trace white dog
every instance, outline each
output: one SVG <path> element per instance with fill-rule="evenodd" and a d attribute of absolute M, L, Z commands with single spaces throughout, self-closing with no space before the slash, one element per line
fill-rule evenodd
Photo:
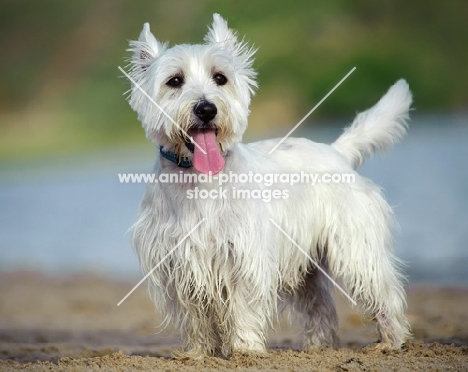
<path fill-rule="evenodd" d="M 137 84 L 130 91 L 129 104 L 136 111 L 149 139 L 161 149 L 154 169 L 155 175 L 194 176 L 187 182 L 149 184 L 134 227 L 133 242 L 143 270 L 147 273 L 155 267 L 150 277 L 150 292 L 157 309 L 181 331 L 185 349 L 180 355 L 197 358 L 207 355 L 229 356 L 234 351 L 265 351 L 265 334 L 275 316 L 279 299 L 286 300 L 301 319 L 306 351 L 337 345 L 337 316 L 331 291 L 333 287 L 325 272 L 342 281 L 348 294 L 377 322 L 381 347 L 399 348 L 409 336 L 409 324 L 405 316 L 405 295 L 402 276 L 392 250 L 393 213 L 378 187 L 355 172 L 373 152 L 387 150 L 405 134 L 409 108 L 413 99 L 405 80 L 398 81 L 374 107 L 359 115 L 332 146 L 290 137 L 273 151 L 279 139 L 242 145 L 241 138 L 247 126 L 250 101 L 256 87 L 256 74 L 252 67 L 254 50 L 238 39 L 222 17 L 216 14 L 202 45 L 177 45 L 171 48 L 155 39 L 146 23 L 138 41 L 131 42 L 131 76 Z M 262 176 L 306 173 L 312 175 L 352 174 L 355 182 L 287 184 L 276 179 L 272 185 L 257 181 L 245 182 L 235 177 L 223 184 L 226 194 L 222 193 L 216 180 L 202 179 L 199 175 L 219 173 L 223 175 L 254 175 L 255 180 Z M 197 198 L 194 191 L 220 191 L 217 198 Z M 235 190 L 253 191 L 250 198 L 239 198 Z M 270 190 L 271 201 L 253 196 Z M 324 270 L 319 271 L 312 260 Z"/>

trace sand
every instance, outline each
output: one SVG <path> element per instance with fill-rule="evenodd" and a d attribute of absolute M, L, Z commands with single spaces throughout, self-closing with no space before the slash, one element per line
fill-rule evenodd
<path fill-rule="evenodd" d="M 156 315 L 143 284 L 119 308 L 117 304 L 138 281 L 116 281 L 89 274 L 56 277 L 27 272 L 0 273 L 0 371 L 134 371 L 138 370 L 165 371 L 260 371 L 316 371 L 468 371 L 468 289 L 415 286 L 408 289 L 409 316 L 415 338 L 400 351 L 387 352 L 376 349 L 372 343 L 377 339 L 373 325 L 355 312 L 346 299 L 336 294 L 339 312 L 341 345 L 339 350 L 326 350 L 309 354 L 299 350 L 300 339 L 298 325 L 289 326 L 283 321 L 270 333 L 268 351 L 265 355 L 235 355 L 228 360 L 209 357 L 201 361 L 171 359 L 171 353 L 179 345 L 178 337 L 172 328 L 158 329 L 160 318 Z"/>

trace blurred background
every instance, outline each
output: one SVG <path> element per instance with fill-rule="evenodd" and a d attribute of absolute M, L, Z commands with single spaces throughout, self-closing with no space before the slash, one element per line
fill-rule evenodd
<path fill-rule="evenodd" d="M 133 222 L 145 187 L 141 184 L 119 184 L 117 173 L 150 171 L 156 155 L 153 145 L 147 141 L 134 112 L 129 107 L 123 95 L 130 85 L 117 68 L 126 65 L 128 41 L 137 38 L 144 22 L 149 22 L 156 37 L 174 44 L 201 42 L 214 12 L 218 12 L 250 43 L 258 47 L 255 66 L 259 73 L 259 89 L 253 101 L 250 126 L 245 136 L 246 141 L 284 135 L 355 65 L 356 70 L 308 119 L 294 134 L 320 142 L 332 142 L 356 113 L 373 105 L 398 78 L 406 78 L 414 94 L 414 108 L 408 137 L 387 156 L 367 162 L 362 172 L 384 188 L 402 228 L 396 239 L 396 254 L 408 263 L 406 269 L 412 283 L 468 285 L 468 51 L 468 2 L 462 0 L 413 2 L 405 0 L 390 0 L 378 3 L 372 0 L 282 1 L 215 0 L 141 1 L 108 0 L 42 1 L 1 0 L 0 8 L 0 271 L 31 270 L 55 274 L 91 271 L 119 277 L 138 276 L 140 272 L 126 232 Z"/>

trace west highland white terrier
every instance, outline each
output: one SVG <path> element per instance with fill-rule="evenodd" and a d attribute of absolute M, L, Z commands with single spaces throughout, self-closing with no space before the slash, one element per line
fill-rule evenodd
<path fill-rule="evenodd" d="M 340 279 L 345 290 L 364 312 L 376 320 L 381 347 L 399 349 L 411 333 L 405 313 L 406 301 L 402 275 L 392 247 L 393 213 L 378 187 L 355 172 L 368 156 L 387 150 L 404 136 L 412 98 L 406 81 L 398 80 L 373 108 L 357 115 L 354 121 L 333 144 L 327 145 L 300 138 L 275 139 L 247 144 L 240 143 L 247 126 L 250 101 L 257 85 L 252 63 L 255 50 L 239 39 L 221 16 L 216 14 L 202 45 L 168 45 L 155 39 L 147 22 L 138 40 L 130 43 L 132 53 L 130 75 L 134 82 L 129 93 L 130 106 L 136 111 L 149 139 L 160 149 L 153 172 L 160 181 L 148 184 L 133 231 L 133 244 L 144 272 L 150 273 L 150 294 L 158 310 L 181 331 L 184 347 L 177 355 L 201 359 L 204 355 L 229 356 L 234 352 L 265 351 L 267 329 L 276 318 L 279 301 L 286 302 L 301 321 L 305 351 L 338 346 L 337 321 L 331 277 Z M 326 182 L 337 175 L 352 175 L 353 182 Z"/>

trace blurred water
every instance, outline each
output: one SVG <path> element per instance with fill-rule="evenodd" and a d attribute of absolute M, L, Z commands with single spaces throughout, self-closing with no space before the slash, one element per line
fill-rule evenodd
<path fill-rule="evenodd" d="M 30 164 L 4 164 L 0 171 L 0 270 L 10 270 L 14 268 L 40 270 L 59 273 L 71 271 L 89 270 L 118 275 L 140 274 L 136 257 L 131 250 L 129 237 L 126 233 L 134 221 L 140 200 L 144 191 L 144 184 L 119 184 L 117 174 L 121 172 L 146 172 L 151 170 L 154 152 L 150 145 L 145 149 L 123 149 L 116 151 L 108 151 L 77 158 L 54 159 Z"/>
<path fill-rule="evenodd" d="M 137 260 L 130 247 L 129 236 L 125 234 L 133 222 L 144 190 L 144 184 L 119 184 L 117 173 L 150 171 L 155 153 L 150 144 L 143 148 L 130 148 L 113 150 L 71 158 L 59 158 L 37 161 L 0 163 L 0 270 L 30 269 L 56 273 L 85 270 L 97 271 L 116 276 L 140 275 Z M 411 283 L 426 282 L 437 284 L 468 285 L 468 121 L 466 117 L 425 117 L 412 123 L 409 136 L 386 157 L 377 157 L 367 162 L 360 172 L 383 187 L 401 226 L 401 232 L 396 241 L 396 254 L 406 261 Z M 330 142 L 340 134 L 338 129 L 303 129 L 294 135 L 307 137 L 319 142 Z"/>

